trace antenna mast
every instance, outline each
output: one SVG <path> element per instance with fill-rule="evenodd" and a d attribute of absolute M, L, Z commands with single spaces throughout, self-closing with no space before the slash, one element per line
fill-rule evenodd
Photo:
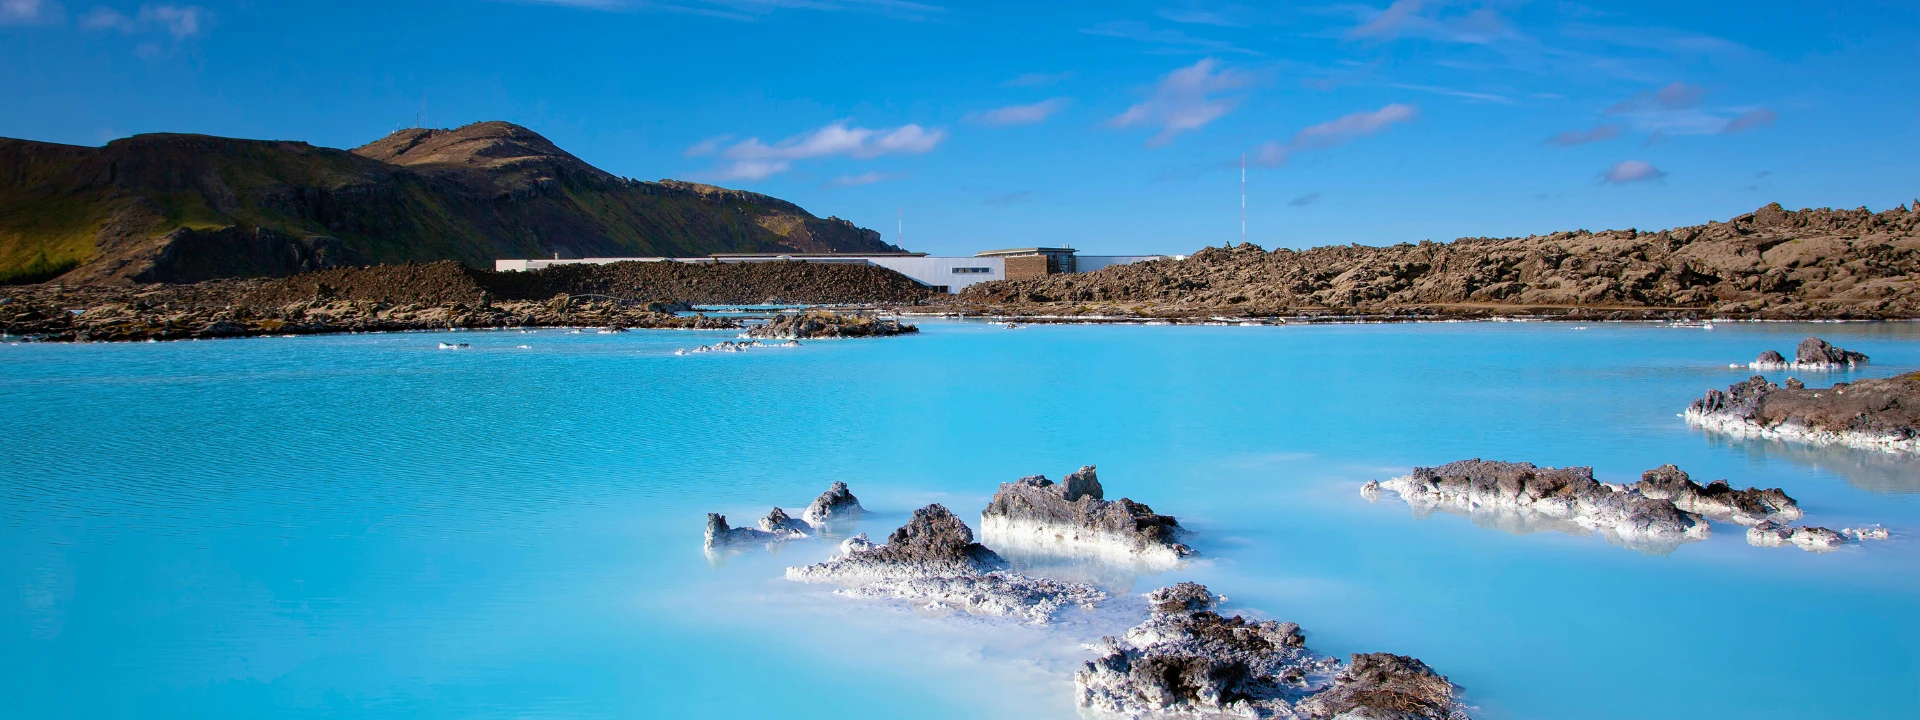
<path fill-rule="evenodd" d="M 1246 244 L 1246 157 L 1243 152 L 1241 159 L 1241 203 L 1240 232 L 1242 245 Z"/>
<path fill-rule="evenodd" d="M 898 224 L 896 237 L 899 245 L 903 250 L 905 249 L 904 238 L 904 212 L 903 207 L 897 209 L 897 220 Z"/>

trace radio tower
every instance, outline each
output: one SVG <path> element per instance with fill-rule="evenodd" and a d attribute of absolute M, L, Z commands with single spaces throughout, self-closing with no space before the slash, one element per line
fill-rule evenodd
<path fill-rule="evenodd" d="M 1246 160 L 1244 152 L 1241 158 L 1241 202 L 1240 233 L 1242 246 L 1246 243 Z"/>
<path fill-rule="evenodd" d="M 897 241 L 899 245 L 903 250 L 905 249 L 904 238 L 904 211 L 902 206 L 897 209 Z"/>

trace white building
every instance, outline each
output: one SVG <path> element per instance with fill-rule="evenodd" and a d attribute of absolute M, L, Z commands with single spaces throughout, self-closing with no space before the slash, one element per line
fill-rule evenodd
<path fill-rule="evenodd" d="M 718 254 L 695 258 L 636 257 L 622 258 L 544 259 L 502 259 L 496 261 L 496 271 L 530 271 L 558 265 L 631 262 L 738 263 L 744 262 L 795 261 L 830 263 L 862 263 L 890 269 L 940 291 L 955 293 L 972 284 L 1001 279 L 1023 279 L 1051 274 L 1089 272 L 1110 266 L 1166 258 L 1181 259 L 1185 256 L 1152 255 L 1136 256 L 1083 256 L 1069 248 L 1022 248 L 982 252 L 971 257 L 947 257 L 913 253 L 854 255 L 797 253 L 781 254 Z"/>

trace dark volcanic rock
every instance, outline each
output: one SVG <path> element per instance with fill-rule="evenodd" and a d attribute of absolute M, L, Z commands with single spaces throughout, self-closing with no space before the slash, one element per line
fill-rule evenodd
<path fill-rule="evenodd" d="M 1823 527 L 1794 527 L 1772 522 L 1762 522 L 1749 529 L 1746 536 L 1749 544 L 1761 547 L 1775 547 L 1792 544 L 1810 552 L 1823 552 L 1835 549 L 1847 542 L 1846 535 Z"/>
<path fill-rule="evenodd" d="M 1893 451 L 1920 452 L 1920 372 L 1892 377 L 1837 384 L 1827 388 L 1783 388 L 1769 383 L 1763 376 L 1755 376 L 1724 391 L 1712 390 L 1689 406 L 1685 414 L 1688 422 L 1706 429 L 1736 436 L 1787 440 L 1820 444 L 1834 444 Z"/>
<path fill-rule="evenodd" d="M 951 575 L 978 575 L 1005 568 L 1007 564 L 999 555 L 974 541 L 973 533 L 962 521 L 942 505 L 934 504 L 915 511 L 909 522 L 892 533 L 883 545 L 803 568 L 788 568 L 788 579 L 810 582 L 835 582 L 845 584 L 860 584 L 874 580 Z"/>
<path fill-rule="evenodd" d="M 1152 615 L 1121 638 L 1105 638 L 1100 656 L 1075 673 L 1076 701 L 1080 707 L 1134 717 L 1216 715 L 1261 718 L 1397 718 L 1435 720 L 1466 717 L 1454 698 L 1454 686 L 1415 659 L 1386 654 L 1356 655 L 1348 666 L 1310 651 L 1297 624 L 1223 616 L 1214 610 L 1220 599 L 1195 583 L 1184 583 L 1148 594 Z"/>
<path fill-rule="evenodd" d="M 1771 350 L 1765 351 L 1747 366 L 1753 369 L 1766 371 L 1775 370 L 1804 370 L 1819 371 L 1848 369 L 1869 363 L 1869 357 L 1862 353 L 1841 349 L 1817 337 L 1808 337 L 1797 346 L 1795 360 L 1790 363 L 1778 352 Z"/>
<path fill-rule="evenodd" d="M 886 544 L 875 546 L 861 535 L 842 543 L 840 556 L 817 565 L 787 568 L 787 579 L 805 582 L 827 582 L 850 586 L 837 592 L 842 595 L 912 600 L 931 608 L 954 608 L 977 614 L 1016 617 L 1034 623 L 1046 623 L 1059 609 L 1072 605 L 1090 608 L 1107 597 L 1104 593 L 1088 585 L 1006 573 L 1007 561 L 975 541 L 969 528 L 942 505 L 934 504 L 916 511 L 908 523 L 891 534 Z"/>
<path fill-rule="evenodd" d="M 1711 533 L 1706 519 L 1680 509 L 1670 500 L 1650 498 L 1640 492 L 1596 482 L 1589 467 L 1541 468 L 1528 463 L 1494 462 L 1475 459 L 1451 463 L 1437 468 L 1417 468 L 1409 475 L 1390 480 L 1380 486 L 1397 492 L 1417 511 L 1439 508 L 1459 512 L 1510 529 L 1530 529 L 1536 525 L 1553 526 L 1553 521 L 1600 532 L 1613 542 L 1643 550 L 1668 551 L 1685 542 L 1703 539 Z"/>
<path fill-rule="evenodd" d="M 918 333 L 917 326 L 903 324 L 896 320 L 882 320 L 864 316 L 839 314 L 815 311 L 799 314 L 779 314 L 762 325 L 749 327 L 744 336 L 754 338 L 795 340 L 799 339 L 881 337 Z"/>
<path fill-rule="evenodd" d="M 1424 663 L 1411 657 L 1384 653 L 1354 654 L 1349 664 L 1335 679 L 1334 686 L 1301 702 L 1298 708 L 1304 716 L 1311 718 L 1364 718 L 1368 720 L 1447 720 L 1466 716 L 1454 699 L 1454 686 Z"/>
<path fill-rule="evenodd" d="M 1181 529 L 1173 517 L 1155 514 L 1149 506 L 1123 498 L 1117 501 L 1106 501 L 1094 466 L 1084 466 L 1057 485 L 1043 476 L 1032 476 L 1002 485 L 981 517 L 982 535 L 997 546 L 1059 553 L 1089 555 L 1114 560 L 1171 564 L 1192 553 L 1191 549 L 1175 540 Z"/>
<path fill-rule="evenodd" d="M 864 509 L 845 483 L 836 481 L 832 485 L 829 490 L 823 493 L 808 506 L 803 515 L 807 522 L 816 525 L 823 525 L 829 522 L 857 517 L 864 513 Z"/>
<path fill-rule="evenodd" d="M 1687 473 L 1670 464 L 1643 473 L 1641 481 L 1631 487 L 1646 497 L 1671 501 L 1680 510 L 1732 521 L 1744 525 L 1752 525 L 1771 520 L 1797 520 L 1803 515 L 1795 500 L 1779 488 L 1734 490 L 1726 480 L 1715 480 L 1704 487 L 1692 481 Z"/>

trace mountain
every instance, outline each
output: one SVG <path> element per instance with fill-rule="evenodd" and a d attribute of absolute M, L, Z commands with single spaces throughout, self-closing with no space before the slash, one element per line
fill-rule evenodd
<path fill-rule="evenodd" d="M 528 129 L 504 122 L 483 122 L 451 130 L 407 129 L 351 151 L 318 147 L 302 142 L 250 140 L 179 134 L 138 135 L 95 148 L 0 138 L 0 284 L 58 279 L 67 283 L 192 282 L 214 278 L 275 276 L 339 266 L 453 260 L 484 269 L 501 257 L 698 256 L 720 252 L 899 252 L 876 233 L 835 217 L 820 218 L 791 203 L 759 194 L 671 180 L 648 182 L 624 179 L 597 169 Z"/>

